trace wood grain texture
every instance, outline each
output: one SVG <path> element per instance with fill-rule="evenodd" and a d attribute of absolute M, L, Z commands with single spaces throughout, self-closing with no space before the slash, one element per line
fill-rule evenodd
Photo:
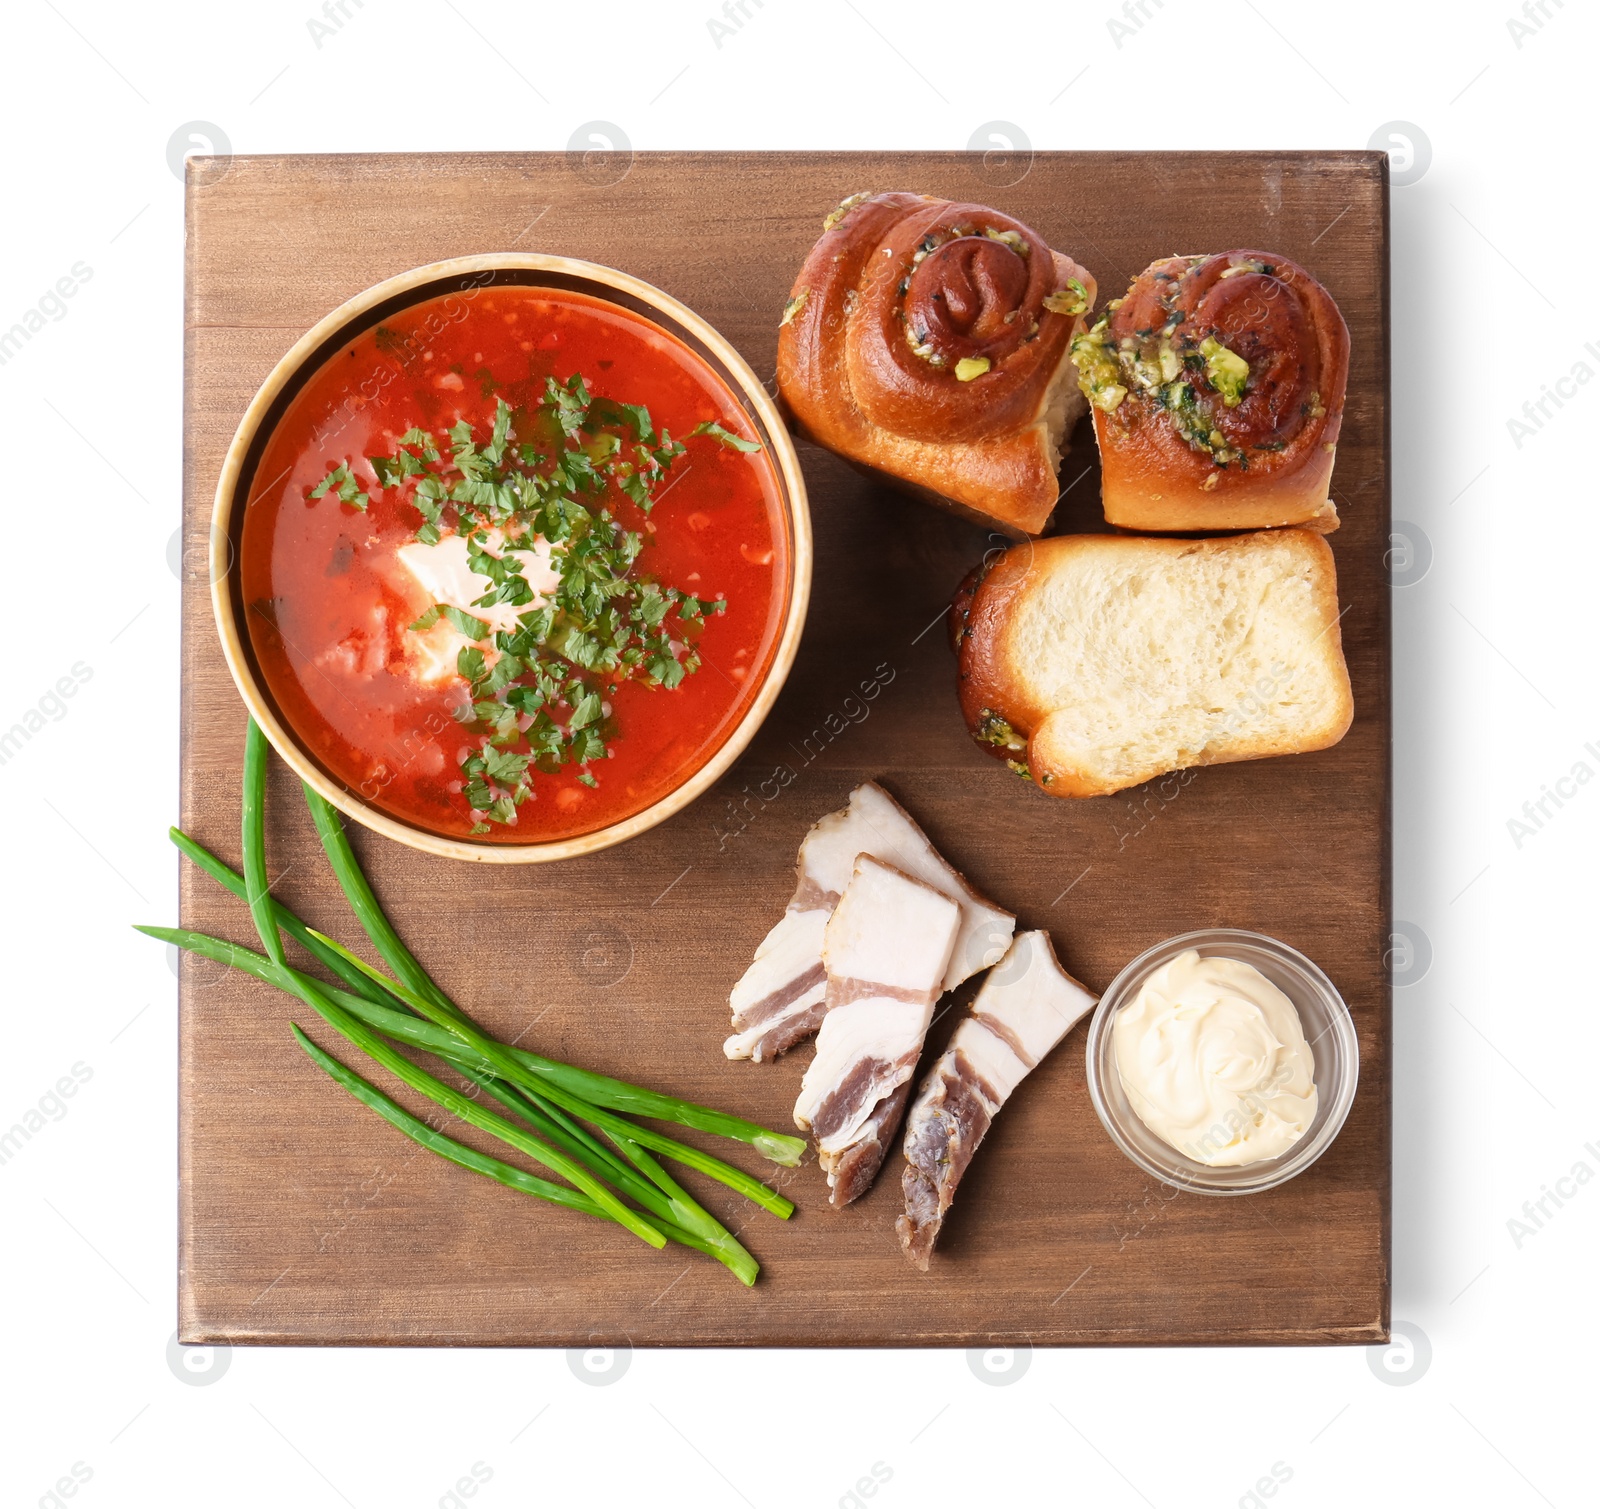
<path fill-rule="evenodd" d="M 746 756 L 713 792 L 652 833 L 586 860 L 510 870 L 432 860 L 356 829 L 356 848 L 398 927 L 440 981 L 500 1036 L 785 1128 L 809 1049 L 763 1067 L 725 1061 L 726 992 L 787 901 L 798 840 L 862 778 L 880 778 L 973 882 L 1053 938 L 1067 968 L 1098 990 L 1137 952 L 1173 933 L 1220 924 L 1263 930 L 1302 949 L 1326 969 L 1352 1006 L 1361 1047 L 1361 1086 L 1344 1133 L 1314 1169 L 1276 1192 L 1233 1200 L 1180 1195 L 1148 1180 L 1107 1139 L 1085 1094 L 1081 1025 L 1008 1104 L 968 1175 L 927 1276 L 905 1263 L 892 1230 L 900 1204 L 897 1165 L 855 1206 L 832 1212 L 815 1160 L 792 1172 L 734 1156 L 778 1181 L 800 1209 L 784 1224 L 688 1176 L 765 1264 L 752 1292 L 712 1261 L 674 1247 L 655 1255 L 616 1228 L 543 1206 L 421 1152 L 322 1077 L 292 1042 L 288 998 L 188 957 L 181 968 L 180 1333 L 184 1341 L 471 1345 L 1369 1343 L 1386 1338 L 1389 1314 L 1389 744 L 1387 179 L 1381 154 L 1037 154 L 1029 164 L 952 154 L 654 154 L 587 166 L 559 154 L 237 158 L 220 180 L 188 187 L 184 561 L 202 563 L 215 477 L 238 417 L 278 356 L 332 306 L 382 278 L 440 257 L 512 249 L 553 251 L 621 267 L 684 299 L 770 375 L 779 311 L 823 215 L 849 191 L 901 187 L 998 206 L 1092 269 L 1108 298 L 1157 255 L 1259 245 L 1302 261 L 1331 289 L 1352 331 L 1350 394 L 1334 480 L 1343 526 L 1333 537 L 1357 713 L 1347 739 L 1319 755 L 1213 767 L 1105 800 L 1048 800 L 976 749 L 961 727 L 941 612 L 957 582 L 997 539 L 865 480 L 832 456 L 803 445 L 818 545 L 813 610 L 792 679 Z M 182 822 L 235 863 L 244 713 L 218 652 L 202 568 L 184 582 Z M 296 790 L 280 766 L 271 793 L 271 866 L 278 894 L 319 927 L 354 933 Z M 1063 467 L 1058 530 L 1101 528 L 1092 438 L 1085 422 Z M 248 912 L 186 866 L 182 923 L 248 941 Z M 936 1052 L 955 1020 L 946 1015 L 929 1038 Z"/>

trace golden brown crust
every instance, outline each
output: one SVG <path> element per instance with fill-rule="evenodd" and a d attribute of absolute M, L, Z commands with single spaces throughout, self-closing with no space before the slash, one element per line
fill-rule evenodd
<path fill-rule="evenodd" d="M 1053 708 L 1040 698 L 1028 669 L 1017 662 L 1008 632 L 1015 609 L 1073 553 L 1130 551 L 1176 557 L 1199 550 L 1221 552 L 1252 550 L 1258 542 L 1293 543 L 1308 554 L 1318 618 L 1325 624 L 1318 650 L 1335 669 L 1343 692 L 1322 730 L 1314 734 L 1280 739 L 1258 736 L 1245 747 L 1199 755 L 1188 764 L 1197 766 L 1319 750 L 1337 744 L 1349 729 L 1355 711 L 1342 656 L 1335 568 L 1331 550 L 1322 535 L 1305 529 L 1286 529 L 1200 540 L 1108 535 L 1059 536 L 1011 547 L 984 575 L 972 574 L 958 588 L 952 614 L 952 639 L 958 655 L 958 693 L 963 716 L 972 737 L 992 756 L 1026 766 L 1030 779 L 1049 795 L 1077 798 L 1113 794 L 1174 767 L 1151 768 L 1132 779 L 1109 781 L 1096 772 L 1078 770 L 1051 745 L 1048 724 Z"/>
<path fill-rule="evenodd" d="M 1059 453 L 1051 435 L 1083 410 L 1068 350 L 1095 298 L 1095 280 L 1071 259 L 1053 251 L 1027 226 L 991 209 L 904 193 L 885 193 L 848 202 L 830 218 L 795 281 L 779 334 L 777 373 L 781 397 L 799 433 L 902 488 L 1020 538 L 1043 529 L 1056 502 Z M 1068 315 L 1045 306 L 1046 299 L 1069 306 L 1080 298 L 1084 311 Z M 987 363 L 967 381 L 956 375 Z"/>
<path fill-rule="evenodd" d="M 1029 698 L 1027 686 L 1012 675 L 1006 661 L 1005 628 L 1015 602 L 1036 576 L 1048 571 L 1054 559 L 1075 548 L 1075 543 L 1090 536 L 1060 536 L 1046 540 L 1024 542 L 1006 551 L 980 578 L 968 577 L 958 589 L 952 615 L 958 635 L 958 693 L 963 717 L 975 740 L 996 759 L 1020 759 L 1029 734 L 1048 712 Z M 985 724 L 996 718 L 1010 725 L 1022 739 L 1022 746 L 1009 747 L 985 735 Z"/>
<path fill-rule="evenodd" d="M 1145 372 L 1159 374 L 1163 345 L 1182 367 L 1174 383 L 1170 363 L 1154 388 L 1128 377 L 1126 397 L 1110 408 L 1095 401 L 1093 417 L 1102 463 L 1102 501 L 1108 522 L 1123 528 L 1159 531 L 1203 531 L 1296 525 L 1325 533 L 1339 526 L 1329 487 L 1344 406 L 1349 360 L 1349 332 L 1331 296 L 1308 271 L 1278 254 L 1238 249 L 1208 256 L 1163 258 L 1141 274 L 1107 316 L 1103 350 L 1122 353 L 1124 375 L 1134 354 L 1146 358 Z M 1250 377 L 1238 402 L 1230 404 L 1208 379 L 1202 344 L 1214 340 L 1248 364 Z M 1165 400 L 1178 384 L 1187 384 L 1186 402 L 1177 408 Z M 1198 442 L 1184 433 L 1187 427 L 1210 438 Z"/>

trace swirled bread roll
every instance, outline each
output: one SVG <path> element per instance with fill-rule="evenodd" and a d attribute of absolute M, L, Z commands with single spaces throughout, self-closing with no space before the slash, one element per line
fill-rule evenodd
<path fill-rule="evenodd" d="M 1170 257 L 1151 264 L 1072 347 L 1083 390 L 1091 403 L 1101 460 L 1104 515 L 1113 526 L 1152 531 L 1205 531 L 1297 525 L 1326 534 L 1339 526 L 1329 486 L 1343 413 L 1349 358 L 1349 332 L 1332 298 L 1310 273 L 1285 257 L 1260 251 L 1238 250 L 1211 255 Z"/>
<path fill-rule="evenodd" d="M 1051 249 L 1031 228 L 992 209 L 904 192 L 852 196 L 829 215 L 794 284 L 779 333 L 777 372 L 780 394 L 799 430 L 815 442 L 910 491 L 1020 538 L 1042 531 L 1059 497 L 1056 476 L 1068 431 L 1085 409 L 1069 350 L 1095 300 L 1096 282 L 1078 263 Z"/>

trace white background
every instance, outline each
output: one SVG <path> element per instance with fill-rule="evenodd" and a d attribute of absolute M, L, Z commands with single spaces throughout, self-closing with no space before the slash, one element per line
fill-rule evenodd
<path fill-rule="evenodd" d="M 79 1063 L 93 1076 L 0 1171 L 0 1485 L 6 1505 L 81 1504 L 444 1506 L 478 1463 L 476 1504 L 850 1505 L 857 1480 L 880 1468 L 873 1502 L 1260 1505 L 1254 1485 L 1280 1465 L 1274 1504 L 1592 1505 L 1597 1178 L 1518 1240 L 1507 1223 L 1581 1160 L 1600 1174 L 1593 880 L 1600 786 L 1587 784 L 1519 844 L 1507 823 L 1600 743 L 1592 654 L 1596 566 L 1594 434 L 1600 387 L 1578 382 L 1521 436 L 1507 424 L 1579 364 L 1600 373 L 1600 305 L 1593 294 L 1593 9 L 1576 0 L 1421 8 L 1359 0 L 1314 9 L 1271 0 L 1086 5 L 892 6 L 881 0 L 754 0 L 714 39 L 710 3 L 522 6 L 503 0 L 345 0 L 346 17 L 313 39 L 311 1 L 208 7 L 16 0 L 5 7 L 0 123 L 8 149 L 0 329 L 19 319 L 79 261 L 93 274 L 0 373 L 6 445 L 0 728 L 25 717 L 76 664 L 92 675 L 0 773 L 6 953 L 0 1128 L 22 1117 Z M 596 118 L 649 148 L 965 147 L 983 122 L 1009 121 L 1038 148 L 1395 148 L 1393 267 L 1395 513 L 1406 529 L 1396 593 L 1396 911 L 1432 955 L 1396 992 L 1394 1314 L 1421 1342 L 1387 1357 L 1361 1349 L 1048 1352 L 981 1380 L 963 1353 L 644 1353 L 599 1387 L 558 1352 L 237 1351 L 169 1366 L 175 1267 L 175 977 L 129 922 L 174 920 L 179 583 L 168 561 L 181 490 L 182 203 L 168 145 L 214 122 L 235 152 L 562 148 Z"/>

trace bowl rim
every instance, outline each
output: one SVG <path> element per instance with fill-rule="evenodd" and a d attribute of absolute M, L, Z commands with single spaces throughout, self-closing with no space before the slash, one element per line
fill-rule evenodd
<path fill-rule="evenodd" d="M 276 363 L 247 406 L 227 450 L 215 490 L 209 538 L 209 572 L 213 615 L 227 667 L 246 707 L 281 758 L 305 782 L 348 817 L 389 838 L 434 856 L 488 864 L 545 863 L 597 852 L 645 832 L 679 812 L 710 788 L 740 757 L 766 719 L 793 666 L 807 614 L 813 566 L 813 538 L 806 486 L 795 446 L 774 400 L 743 356 L 713 326 L 676 298 L 632 275 L 594 262 L 552 254 L 503 252 L 449 258 L 404 271 L 362 290 L 319 319 Z M 788 608 L 761 687 L 717 751 L 681 785 L 642 811 L 603 828 L 570 838 L 519 844 L 485 844 L 430 832 L 378 809 L 330 778 L 304 750 L 256 679 L 235 614 L 231 580 L 238 563 L 231 545 L 241 477 L 249 454 L 279 397 L 331 339 L 378 307 L 425 285 L 500 271 L 541 273 L 623 295 L 617 303 L 648 319 L 656 311 L 703 346 L 765 434 L 782 489 L 791 538 Z"/>
<path fill-rule="evenodd" d="M 1173 1188 L 1200 1195 L 1230 1197 L 1257 1194 L 1278 1187 L 1304 1172 L 1320 1159 L 1341 1133 L 1358 1089 L 1360 1066 L 1359 1040 L 1347 1002 L 1327 974 L 1305 954 L 1272 935 L 1248 929 L 1213 927 L 1189 931 L 1161 941 L 1142 951 L 1119 972 L 1096 1005 L 1085 1042 L 1086 1085 L 1097 1116 L 1116 1147 L 1143 1171 Z M 1156 968 L 1187 949 L 1209 946 L 1222 953 L 1231 945 L 1246 946 L 1274 955 L 1279 962 L 1298 973 L 1328 1009 L 1329 1024 L 1323 1029 L 1337 1044 L 1343 1071 L 1333 1085 L 1316 1084 L 1326 1111 L 1318 1128 L 1278 1157 L 1241 1168 L 1259 1168 L 1257 1177 L 1226 1185 L 1209 1181 L 1214 1170 L 1170 1148 L 1176 1167 L 1160 1166 L 1129 1138 L 1109 1104 L 1099 1065 L 1103 1055 L 1112 1074 L 1116 1072 L 1110 1040 L 1111 1019 L 1131 997 L 1130 990 Z"/>

